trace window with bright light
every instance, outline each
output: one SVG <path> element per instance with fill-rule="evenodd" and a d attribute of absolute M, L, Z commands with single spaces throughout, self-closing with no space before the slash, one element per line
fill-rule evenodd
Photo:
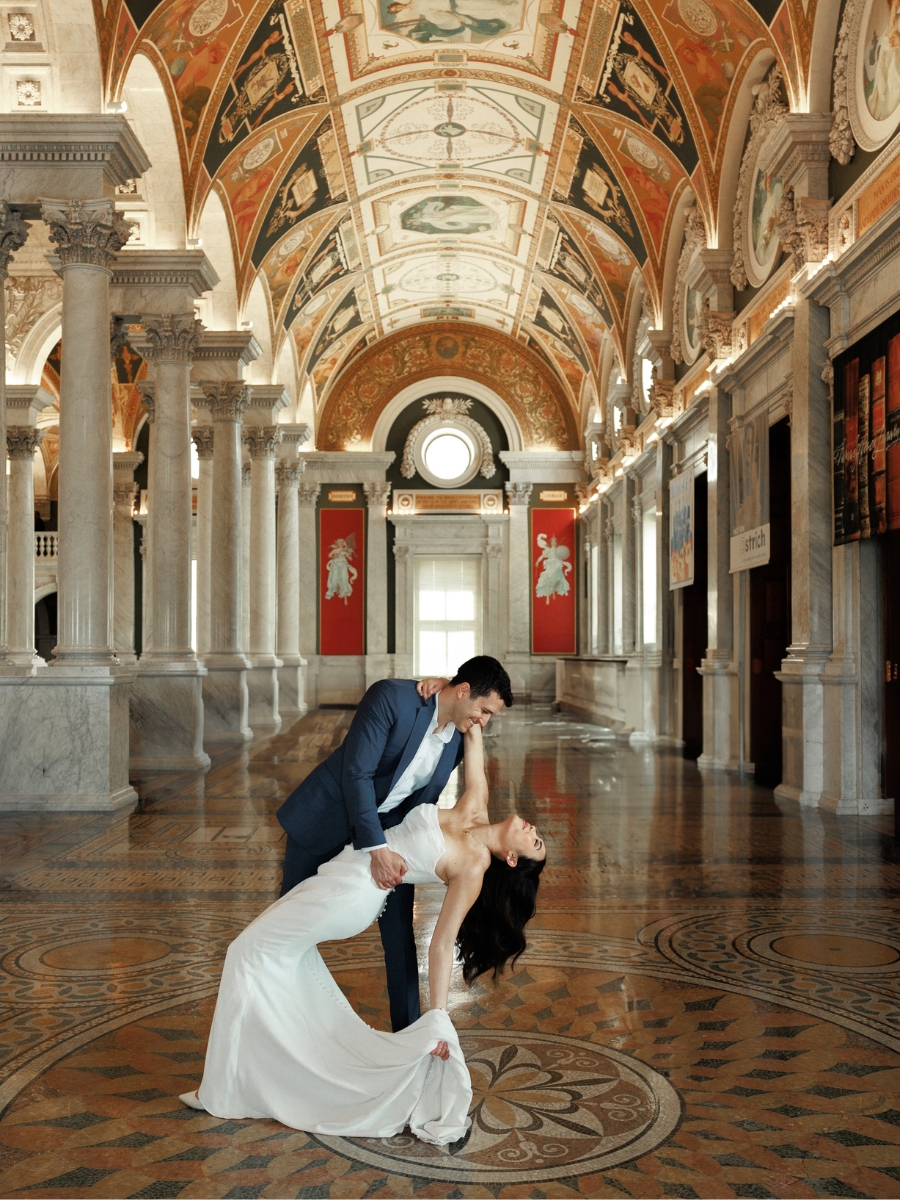
<path fill-rule="evenodd" d="M 456 433 L 446 432 L 437 435 L 430 439 L 425 446 L 423 455 L 427 468 L 441 480 L 454 480 L 466 473 L 472 461 L 472 449 L 469 443 Z"/>
<path fill-rule="evenodd" d="M 452 677 L 463 662 L 481 652 L 481 556 L 460 556 L 416 557 L 415 590 L 415 616 L 416 674 Z"/>
<path fill-rule="evenodd" d="M 650 508 L 644 511 L 642 524 L 643 540 L 642 573 L 643 603 L 643 641 L 645 646 L 655 646 L 657 641 L 657 523 L 655 503 Z"/>

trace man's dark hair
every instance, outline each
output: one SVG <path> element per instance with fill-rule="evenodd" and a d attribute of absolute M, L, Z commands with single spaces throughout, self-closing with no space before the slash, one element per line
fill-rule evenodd
<path fill-rule="evenodd" d="M 499 661 L 490 656 L 480 655 L 468 660 L 460 666 L 450 685 L 457 686 L 462 683 L 468 683 L 472 697 L 486 697 L 492 692 L 496 692 L 507 708 L 512 707 L 514 702 L 509 676 Z"/>

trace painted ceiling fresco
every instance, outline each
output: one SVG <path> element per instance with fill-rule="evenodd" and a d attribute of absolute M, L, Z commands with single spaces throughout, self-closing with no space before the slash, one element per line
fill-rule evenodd
<path fill-rule="evenodd" d="M 109 0 L 101 28 L 110 100 L 118 99 L 133 55 L 146 54 L 165 82 L 179 138 L 189 217 L 195 229 L 209 191 L 217 191 L 229 220 L 241 300 L 261 276 L 268 296 L 275 349 L 288 338 L 302 379 L 311 378 L 320 407 L 337 375 L 367 348 L 409 326 L 447 321 L 470 322 L 513 338 L 551 364 L 576 413 L 585 380 L 598 369 L 607 338 L 623 363 L 629 314 L 640 291 L 658 308 L 674 219 L 686 202 L 697 201 L 709 229 L 715 229 L 719 180 L 735 96 L 751 62 L 762 52 L 779 61 L 794 104 L 804 96 L 815 0 L 376 0 Z"/>

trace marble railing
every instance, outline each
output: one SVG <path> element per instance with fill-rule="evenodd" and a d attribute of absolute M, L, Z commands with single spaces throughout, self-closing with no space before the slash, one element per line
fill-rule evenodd
<path fill-rule="evenodd" d="M 34 533 L 35 559 L 41 562 L 57 560 L 58 556 L 59 534 L 55 531 Z"/>

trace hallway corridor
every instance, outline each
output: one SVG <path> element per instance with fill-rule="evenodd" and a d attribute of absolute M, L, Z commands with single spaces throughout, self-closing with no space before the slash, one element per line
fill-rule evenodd
<path fill-rule="evenodd" d="M 315 710 L 278 734 L 217 755 L 207 777 L 158 776 L 138 785 L 141 805 L 133 814 L 4 814 L 0 817 L 2 969 L 6 978 L 0 1043 L 0 1195 L 7 1197 L 896 1197 L 900 1192 L 900 874 L 891 818 L 837 817 L 776 802 L 772 793 L 724 775 L 703 774 L 671 750 L 631 747 L 547 708 L 516 708 L 493 723 L 487 744 L 494 819 L 517 810 L 547 837 L 548 861 L 526 955 L 498 987 L 456 985 L 450 1005 L 474 1078 L 473 1126 L 466 1141 L 441 1150 L 404 1136 L 385 1141 L 304 1135 L 269 1121 L 224 1120 L 183 1108 L 176 1097 L 199 1079 L 221 964 L 228 943 L 278 892 L 283 835 L 273 815 L 281 800 L 344 737 L 350 712 Z M 380 947 L 374 927 L 357 941 L 327 948 L 325 956 L 346 994 L 367 1022 L 388 1027 Z M 417 929 L 423 946 L 440 904 L 439 889 L 419 888 Z"/>

